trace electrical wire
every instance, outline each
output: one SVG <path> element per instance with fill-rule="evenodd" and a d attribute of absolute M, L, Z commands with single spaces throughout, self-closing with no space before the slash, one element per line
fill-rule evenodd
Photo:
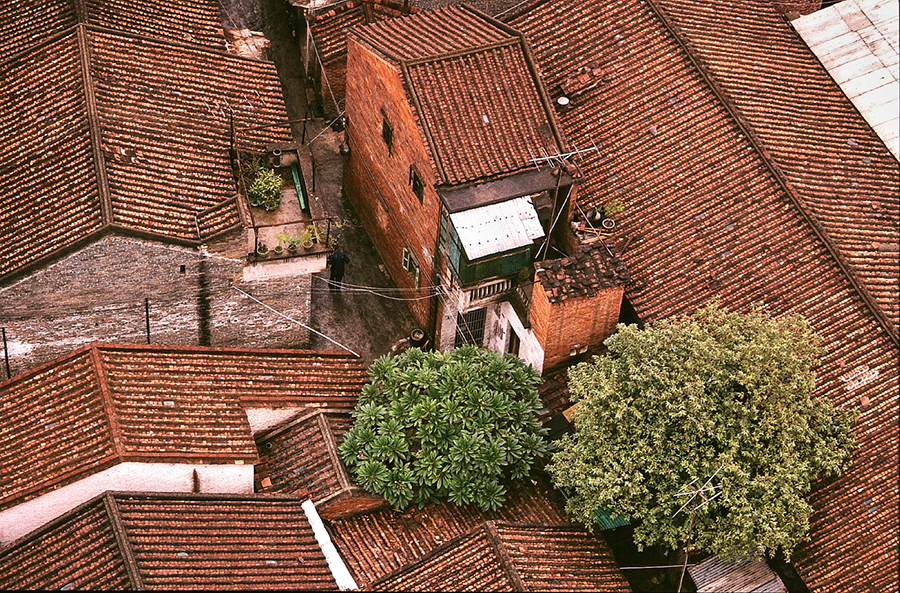
<path fill-rule="evenodd" d="M 347 292 L 356 292 L 369 293 L 389 300 L 400 301 L 416 301 L 434 298 L 438 294 L 432 294 L 424 296 L 409 298 L 397 297 L 381 294 L 370 288 L 346 288 Z M 313 274 L 313 277 L 316 278 L 332 287 L 332 281 Z M 332 292 L 329 290 L 311 289 L 311 292 L 318 294 L 322 294 Z M 341 286 L 347 286 L 341 281 Z"/>
<path fill-rule="evenodd" d="M 315 40 L 312 36 L 310 24 L 307 16 L 306 22 L 307 26 L 307 34 L 312 40 L 312 46 L 316 55 L 317 61 L 318 61 L 322 72 L 322 76 L 327 86 L 336 111 L 341 111 L 340 107 L 336 99 L 331 86 L 328 80 L 324 64 L 319 53 Z"/>
<path fill-rule="evenodd" d="M 244 291 L 231 284 L 230 287 L 281 317 L 306 329 L 324 338 L 356 356 L 356 357 L 361 358 L 360 354 L 341 344 L 335 340 L 320 332 L 280 312 Z"/>

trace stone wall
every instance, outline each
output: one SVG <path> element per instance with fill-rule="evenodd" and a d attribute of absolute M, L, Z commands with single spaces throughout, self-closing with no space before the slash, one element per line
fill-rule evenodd
<path fill-rule="evenodd" d="M 249 282 L 241 282 L 245 251 L 240 230 L 199 250 L 128 237 L 109 235 L 7 286 L 0 288 L 0 325 L 6 329 L 11 370 L 14 375 L 65 354 L 88 342 L 147 343 L 145 300 L 149 303 L 150 341 L 155 344 L 266 347 L 307 347 L 309 338 L 307 330 L 289 322 L 231 288 L 231 283 L 290 317 L 308 325 L 309 319 L 310 277 L 306 275 Z"/>

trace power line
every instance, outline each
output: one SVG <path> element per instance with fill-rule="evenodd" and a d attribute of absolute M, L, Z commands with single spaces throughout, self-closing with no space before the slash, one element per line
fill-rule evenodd
<path fill-rule="evenodd" d="M 283 318 L 304 328 L 326 339 L 359 358 L 361 358 L 360 354 L 343 345 L 322 333 L 298 321 L 287 316 L 268 305 L 257 299 L 248 293 L 238 288 L 231 284 L 230 287 Z"/>
<path fill-rule="evenodd" d="M 425 296 L 405 298 L 386 295 L 376 292 L 379 287 L 369 287 L 345 284 L 341 281 L 340 285 L 347 288 L 348 291 L 370 293 L 387 299 L 399 301 L 415 301 L 433 298 L 438 294 L 430 294 Z M 313 274 L 313 277 L 331 286 L 333 284 L 332 281 Z M 329 291 L 317 289 L 310 290 L 318 294 L 324 293 Z M 412 289 L 392 289 L 395 290 L 414 290 Z M 425 288 L 434 289 L 431 286 Z"/>

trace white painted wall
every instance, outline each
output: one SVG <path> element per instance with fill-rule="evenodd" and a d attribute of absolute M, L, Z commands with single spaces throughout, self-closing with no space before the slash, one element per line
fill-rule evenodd
<path fill-rule="evenodd" d="M 532 330 L 525 328 L 512 306 L 509 302 L 500 303 L 500 311 L 499 316 L 501 324 L 509 328 L 516 333 L 520 340 L 519 357 L 540 373 L 543 369 L 544 353 L 543 349 Z M 503 347 L 500 351 L 506 351 L 506 347 L 509 342 L 509 336 L 507 331 L 504 337 Z"/>
<path fill-rule="evenodd" d="M 241 276 L 242 280 L 247 282 L 286 277 L 320 272 L 326 269 L 326 260 L 327 256 L 324 252 L 319 254 L 267 261 L 245 265 Z"/>
<path fill-rule="evenodd" d="M 292 420 L 301 414 L 310 410 L 312 407 L 291 407 L 289 408 L 278 408 L 274 409 L 260 408 L 246 409 L 246 414 L 250 425 L 251 431 L 254 436 L 258 433 L 286 423 Z"/>
<path fill-rule="evenodd" d="M 108 490 L 143 492 L 193 492 L 193 471 L 198 473 L 200 493 L 251 494 L 254 490 L 253 478 L 254 470 L 253 465 L 220 464 L 206 465 L 125 462 L 84 478 L 11 508 L 0 511 L 0 544 L 4 545 L 42 526 L 79 505 Z"/>

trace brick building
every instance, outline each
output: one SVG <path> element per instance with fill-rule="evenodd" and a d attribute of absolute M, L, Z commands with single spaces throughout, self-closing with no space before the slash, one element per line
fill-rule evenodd
<path fill-rule="evenodd" d="M 298 346 L 309 340 L 306 330 L 288 324 L 231 289 L 229 283 L 245 281 L 244 289 L 264 297 L 296 320 L 308 319 L 308 278 L 285 273 L 244 276 L 255 220 L 240 195 L 235 163 L 238 149 L 264 150 L 270 143 L 291 140 L 286 126 L 267 127 L 287 119 L 280 83 L 272 64 L 227 53 L 216 0 L 167 2 L 117 3 L 114 8 L 89 0 L 66 2 L 43 0 L 24 9 L 11 6 L 0 10 L 0 97 L 0 326 L 5 328 L 12 372 L 20 372 L 92 340 L 136 342 L 150 338 L 157 343 Z"/>
<path fill-rule="evenodd" d="M 348 39 L 347 136 L 350 153 L 345 170 L 345 187 L 397 285 L 407 290 L 413 315 L 442 349 L 466 342 L 516 354 L 540 370 L 544 366 L 544 346 L 531 329 L 528 312 L 533 282 L 533 261 L 567 257 L 576 245 L 568 224 L 574 184 L 580 179 L 578 167 L 567 159 L 570 150 L 558 128 L 556 118 L 525 39 L 518 32 L 470 8 L 459 6 L 354 28 Z M 619 295 L 608 293 L 611 303 L 606 309 L 613 324 L 618 318 Z"/>

